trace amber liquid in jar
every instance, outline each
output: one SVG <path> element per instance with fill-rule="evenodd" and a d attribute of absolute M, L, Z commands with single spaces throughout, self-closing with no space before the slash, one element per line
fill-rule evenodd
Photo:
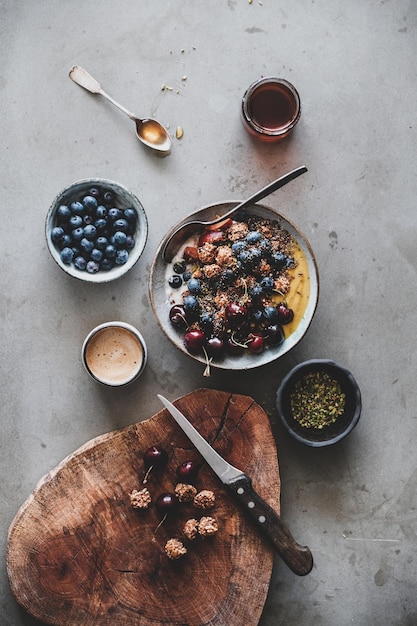
<path fill-rule="evenodd" d="M 252 95 L 249 106 L 253 121 L 261 127 L 273 131 L 285 128 L 294 117 L 296 113 L 296 104 L 293 97 L 286 88 L 279 84 L 269 83 L 271 84 L 262 85 L 257 88 Z"/>
<path fill-rule="evenodd" d="M 301 109 L 299 94 L 293 85 L 284 79 L 272 77 L 266 77 L 253 82 L 246 91 L 243 97 L 241 111 L 243 121 L 247 131 L 252 135 L 264 141 L 276 141 L 285 137 L 291 132 L 299 120 Z"/>

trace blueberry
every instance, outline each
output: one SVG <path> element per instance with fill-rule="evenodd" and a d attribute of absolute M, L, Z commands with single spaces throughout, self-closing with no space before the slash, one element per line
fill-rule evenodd
<path fill-rule="evenodd" d="M 77 201 L 75 201 L 71 203 L 70 208 L 73 214 L 81 215 L 84 214 L 85 210 L 85 209 L 82 203 Z"/>
<path fill-rule="evenodd" d="M 247 246 L 246 242 L 241 240 L 234 242 L 231 247 L 233 254 L 237 256 L 241 251 L 246 250 Z"/>
<path fill-rule="evenodd" d="M 183 276 L 183 280 L 187 282 L 192 276 L 191 271 L 188 270 L 184 272 Z"/>
<path fill-rule="evenodd" d="M 78 228 L 83 225 L 83 218 L 79 215 L 72 215 L 70 218 L 69 222 L 73 229 Z"/>
<path fill-rule="evenodd" d="M 131 223 L 135 223 L 137 219 L 137 213 L 135 209 L 131 208 L 126 208 L 124 211 L 124 216 L 127 221 Z"/>
<path fill-rule="evenodd" d="M 253 244 L 258 242 L 261 238 L 261 233 L 260 235 L 259 231 L 250 231 L 246 236 L 246 240 L 249 244 Z"/>
<path fill-rule="evenodd" d="M 256 248 L 252 248 L 250 251 L 251 258 L 251 262 L 254 266 L 255 265 L 259 264 L 262 258 L 262 252 L 260 249 Z"/>
<path fill-rule="evenodd" d="M 183 283 L 182 279 L 179 274 L 174 274 L 168 279 L 168 283 L 170 287 L 176 289 L 180 287 Z"/>
<path fill-rule="evenodd" d="M 263 289 L 261 285 L 260 284 L 256 284 L 249 290 L 249 294 L 253 300 L 258 300 L 262 297 L 263 293 Z"/>
<path fill-rule="evenodd" d="M 77 228 L 72 231 L 72 238 L 77 241 L 81 240 L 84 236 L 84 229 L 81 227 Z"/>
<path fill-rule="evenodd" d="M 200 311 L 200 305 L 197 299 L 194 295 L 187 295 L 184 299 L 183 303 L 187 318 L 190 321 L 198 319 Z"/>
<path fill-rule="evenodd" d="M 196 278 L 191 278 L 188 282 L 187 286 L 190 293 L 195 294 L 199 293 L 201 288 L 201 284 L 200 281 Z"/>
<path fill-rule="evenodd" d="M 130 250 L 135 246 L 135 240 L 133 236 L 132 235 L 128 235 L 126 239 L 126 248 Z"/>
<path fill-rule="evenodd" d="M 91 260 L 87 262 L 86 267 L 86 271 L 91 274 L 94 274 L 98 272 L 99 270 L 99 265 L 95 261 Z"/>
<path fill-rule="evenodd" d="M 272 247 L 271 242 L 267 239 L 266 238 L 262 238 L 259 242 L 259 248 L 264 252 L 270 252 Z"/>
<path fill-rule="evenodd" d="M 88 191 L 88 195 L 91 196 L 95 197 L 93 198 L 98 198 L 100 195 L 100 191 L 99 189 L 94 187 L 95 188 L 90 188 Z"/>
<path fill-rule="evenodd" d="M 103 205 L 99 205 L 96 210 L 95 212 L 96 216 L 98 219 L 106 217 L 108 212 L 107 207 L 106 207 Z"/>
<path fill-rule="evenodd" d="M 81 256 L 77 256 L 74 261 L 74 266 L 78 269 L 82 271 L 84 271 L 86 268 L 87 262 L 85 258 Z"/>
<path fill-rule="evenodd" d="M 286 259 L 285 255 L 279 252 L 275 252 L 271 255 L 271 259 L 274 266 L 279 269 L 284 267 L 286 264 Z"/>
<path fill-rule="evenodd" d="M 108 240 L 106 237 L 100 236 L 99 236 L 96 241 L 96 248 L 100 250 L 105 250 L 108 244 Z"/>
<path fill-rule="evenodd" d="M 289 269 L 295 267 L 295 262 L 293 258 L 289 257 L 286 258 L 285 267 Z"/>
<path fill-rule="evenodd" d="M 107 222 L 106 219 L 102 218 L 101 218 L 95 221 L 94 225 L 96 228 L 98 232 L 102 232 L 106 230 L 107 226 Z"/>
<path fill-rule="evenodd" d="M 103 258 L 103 252 L 100 250 L 96 248 L 93 248 L 91 251 L 90 256 L 91 260 L 98 262 L 100 262 Z"/>
<path fill-rule="evenodd" d="M 101 261 L 100 268 L 100 269 L 104 271 L 108 271 L 114 266 L 114 262 L 111 260 L 107 258 L 105 258 Z"/>
<path fill-rule="evenodd" d="M 112 192 L 110 191 L 106 191 L 105 193 L 104 191 L 103 197 L 106 202 L 110 202 L 112 201 L 114 196 Z"/>
<path fill-rule="evenodd" d="M 108 259 L 114 259 L 116 255 L 116 249 L 114 245 L 108 244 L 110 245 L 107 245 L 105 250 L 105 254 Z"/>
<path fill-rule="evenodd" d="M 62 249 L 66 247 L 71 247 L 72 239 L 70 235 L 66 234 L 64 234 L 58 243 L 58 246 Z"/>
<path fill-rule="evenodd" d="M 92 211 L 96 209 L 98 205 L 97 199 L 94 196 L 88 195 L 83 198 L 82 203 L 84 206 L 88 211 Z"/>
<path fill-rule="evenodd" d="M 225 285 L 229 285 L 233 283 L 233 282 L 236 278 L 236 273 L 233 269 L 229 268 L 225 269 L 222 275 L 222 281 Z"/>
<path fill-rule="evenodd" d="M 210 335 L 212 333 L 214 320 L 213 316 L 210 312 L 206 311 L 205 311 L 201 314 L 200 319 L 200 324 L 204 331 L 206 335 Z"/>
<path fill-rule="evenodd" d="M 126 263 L 128 259 L 128 254 L 127 250 L 123 249 L 117 251 L 116 255 L 115 260 L 116 265 L 122 265 Z"/>
<path fill-rule="evenodd" d="M 255 309 L 251 314 L 251 316 L 255 323 L 259 324 L 263 321 L 264 317 L 264 313 L 263 310 L 259 309 Z"/>
<path fill-rule="evenodd" d="M 264 312 L 264 316 L 267 321 L 271 323 L 274 323 L 278 321 L 278 312 L 275 306 L 270 305 L 265 307 Z"/>
<path fill-rule="evenodd" d="M 127 239 L 127 234 L 121 231 L 116 231 L 113 236 L 113 240 L 115 245 L 119 247 L 123 247 L 126 243 Z"/>
<path fill-rule="evenodd" d="M 89 253 L 93 250 L 94 246 L 94 245 L 93 241 L 90 240 L 85 237 L 83 237 L 80 242 L 80 248 L 85 252 Z"/>
<path fill-rule="evenodd" d="M 265 292 L 271 292 L 274 286 L 274 282 L 273 278 L 269 276 L 265 276 L 261 281 L 260 284 Z"/>
<path fill-rule="evenodd" d="M 89 224 L 91 225 L 86 225 L 84 229 L 84 235 L 86 238 L 91 240 L 95 238 L 97 234 L 97 227 L 96 229 L 95 225 Z"/>
<path fill-rule="evenodd" d="M 117 208 L 110 208 L 108 212 L 108 218 L 109 216 L 110 220 L 115 221 L 123 217 L 121 216 L 123 215 L 121 210 Z"/>
<path fill-rule="evenodd" d="M 85 214 L 83 218 L 83 224 L 85 225 L 89 225 L 93 223 L 93 217 L 89 214 Z"/>
<path fill-rule="evenodd" d="M 53 242 L 57 243 L 61 240 L 65 233 L 64 229 L 60 226 L 57 226 L 51 229 L 51 238 Z"/>
<path fill-rule="evenodd" d="M 71 211 L 68 206 L 64 205 L 60 205 L 57 210 L 57 216 L 63 220 L 66 221 L 70 218 L 71 214 Z"/>
<path fill-rule="evenodd" d="M 186 270 L 186 264 L 185 260 L 180 260 L 182 261 L 176 262 L 174 263 L 173 267 L 173 271 L 178 274 L 183 274 Z"/>
<path fill-rule="evenodd" d="M 114 226 L 115 230 L 126 232 L 128 228 L 128 221 L 125 219 L 121 218 L 114 221 Z"/>
<path fill-rule="evenodd" d="M 247 250 L 244 249 L 239 252 L 239 259 L 240 263 L 244 266 L 249 266 L 251 262 L 251 253 Z"/>
<path fill-rule="evenodd" d="M 69 264 L 73 261 L 74 255 L 72 248 L 66 247 L 64 248 L 63 248 L 60 254 L 60 257 L 63 263 L 68 264 Z"/>

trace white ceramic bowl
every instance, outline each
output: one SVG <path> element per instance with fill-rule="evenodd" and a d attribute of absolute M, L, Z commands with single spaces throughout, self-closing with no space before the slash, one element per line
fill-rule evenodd
<path fill-rule="evenodd" d="M 47 244 L 52 257 L 61 268 L 68 274 L 78 279 L 93 283 L 100 283 L 112 281 L 127 273 L 136 263 L 140 257 L 146 244 L 148 233 L 148 223 L 146 214 L 141 203 L 135 195 L 122 185 L 114 181 L 98 178 L 82 179 L 62 190 L 56 197 L 52 203 L 47 214 L 45 228 Z M 59 219 L 57 214 L 58 208 L 62 205 L 69 206 L 72 202 L 81 200 L 91 188 L 97 188 L 104 191 L 109 191 L 113 193 L 112 206 L 123 210 L 129 208 L 135 209 L 137 214 L 136 229 L 133 235 L 135 239 L 135 246 L 130 250 L 127 262 L 121 265 L 115 265 L 109 270 L 100 270 L 96 273 L 89 273 L 74 266 L 74 263 L 64 263 L 61 258 L 60 249 L 52 239 L 51 234 Z"/>
<path fill-rule="evenodd" d="M 281 357 L 294 347 L 303 338 L 309 327 L 317 306 L 319 291 L 319 282 L 317 266 L 314 255 L 309 243 L 300 230 L 285 217 L 273 209 L 263 205 L 255 204 L 246 209 L 247 213 L 271 220 L 277 220 L 282 228 L 286 229 L 295 240 L 305 259 L 309 276 L 304 294 L 307 300 L 305 308 L 296 325 L 281 345 L 269 346 L 259 355 L 251 354 L 247 350 L 239 356 L 226 354 L 222 359 L 211 361 L 211 367 L 227 370 L 245 370 L 258 367 L 271 362 Z M 238 203 L 228 202 L 210 205 L 189 216 L 177 224 L 166 236 L 161 243 L 156 253 L 151 269 L 149 284 L 149 294 L 152 307 L 161 328 L 169 340 L 181 351 L 202 364 L 206 364 L 205 354 L 191 354 L 184 345 L 184 331 L 174 328 L 169 319 L 169 313 L 171 305 L 167 287 L 167 280 L 170 270 L 162 257 L 162 250 L 170 234 L 180 225 L 194 219 L 210 220 L 224 213 Z"/>

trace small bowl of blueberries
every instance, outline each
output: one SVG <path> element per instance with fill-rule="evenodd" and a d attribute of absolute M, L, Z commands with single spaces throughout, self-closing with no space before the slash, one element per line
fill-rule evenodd
<path fill-rule="evenodd" d="M 146 214 L 141 203 L 133 193 L 122 185 L 113 181 L 99 178 L 88 178 L 74 183 L 60 192 L 53 201 L 47 214 L 45 230 L 49 250 L 56 263 L 68 274 L 80 280 L 95 283 L 109 282 L 118 278 L 127 273 L 137 262 L 145 247 L 148 234 L 148 223 Z"/>

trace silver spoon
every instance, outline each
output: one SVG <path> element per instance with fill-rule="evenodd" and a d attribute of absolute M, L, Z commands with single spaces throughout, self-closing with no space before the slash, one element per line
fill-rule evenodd
<path fill-rule="evenodd" d="M 140 141 L 149 147 L 161 153 L 169 154 L 171 147 L 171 140 L 167 131 L 159 122 L 151 118 L 140 119 L 117 102 L 104 91 L 101 86 L 86 70 L 76 64 L 70 69 L 69 76 L 74 82 L 92 93 L 101 95 L 126 114 L 129 118 L 135 122 L 137 136 Z"/>
<path fill-rule="evenodd" d="M 247 199 L 237 205 L 220 217 L 209 221 L 194 220 L 181 225 L 170 235 L 162 250 L 162 256 L 165 262 L 169 263 L 179 249 L 180 245 L 198 229 L 203 229 L 217 224 L 230 217 L 236 212 L 249 205 L 257 202 L 307 171 L 306 166 L 300 166 L 274 181 L 270 183 Z"/>

